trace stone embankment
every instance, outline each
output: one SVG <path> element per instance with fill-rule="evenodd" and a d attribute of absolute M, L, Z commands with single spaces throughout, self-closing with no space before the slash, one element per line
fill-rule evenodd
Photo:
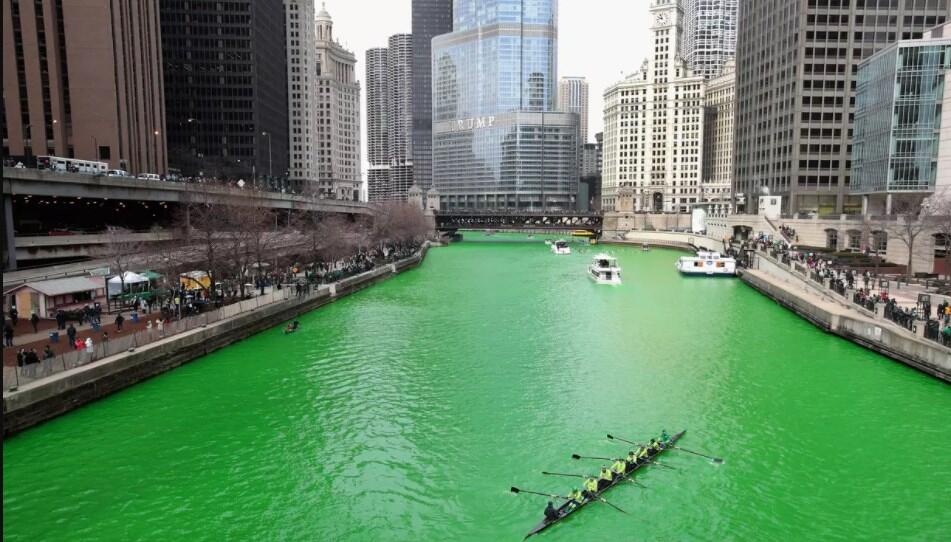
<path fill-rule="evenodd" d="M 269 304 L 257 309 L 170 337 L 134 350 L 99 360 L 25 385 L 16 390 L 3 394 L 3 437 L 7 437 L 84 405 L 199 358 L 219 349 L 271 328 L 420 264 L 429 248 L 427 243 L 417 254 L 401 260 L 320 288 L 308 295 Z"/>

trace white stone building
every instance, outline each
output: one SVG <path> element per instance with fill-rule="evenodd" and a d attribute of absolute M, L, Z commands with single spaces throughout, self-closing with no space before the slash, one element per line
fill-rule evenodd
<path fill-rule="evenodd" d="M 730 60 L 723 66 L 722 75 L 707 81 L 704 103 L 704 141 L 702 179 L 700 201 L 712 215 L 722 216 L 731 212 L 733 153 L 735 114 L 735 64 Z"/>
<path fill-rule="evenodd" d="M 315 44 L 317 125 L 316 150 L 318 165 L 319 197 L 353 200 L 359 199 L 361 185 L 360 86 L 355 77 L 356 56 L 333 39 L 333 22 L 327 10 L 322 7 L 316 18 L 316 39 Z"/>
<path fill-rule="evenodd" d="M 564 112 L 574 113 L 578 114 L 580 118 L 579 131 L 579 140 L 581 145 L 588 143 L 588 120 L 589 98 L 589 85 L 584 77 L 571 77 L 568 76 L 559 78 L 557 94 L 557 110 Z"/>
<path fill-rule="evenodd" d="M 288 177 L 291 189 L 296 192 L 310 192 L 316 189 L 318 175 L 316 150 L 317 136 L 317 75 L 315 59 L 316 51 L 315 47 L 316 37 L 315 6 L 313 0 L 284 0 L 287 62 L 289 151 Z"/>
<path fill-rule="evenodd" d="M 676 0 L 650 0 L 652 54 L 638 72 L 611 86 L 604 92 L 604 139 L 602 189 L 602 208 L 606 211 L 628 212 L 639 211 L 687 212 L 700 201 L 700 190 L 702 181 L 703 119 L 705 84 L 703 77 L 693 75 L 681 58 L 678 50 L 681 39 L 683 13 Z"/>

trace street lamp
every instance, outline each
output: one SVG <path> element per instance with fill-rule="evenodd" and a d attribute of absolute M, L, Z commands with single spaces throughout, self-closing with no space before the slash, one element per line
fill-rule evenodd
<path fill-rule="evenodd" d="M 268 143 L 268 175 L 273 178 L 272 162 L 271 143 L 271 135 L 268 131 L 263 131 L 261 135 L 267 137 Z"/>

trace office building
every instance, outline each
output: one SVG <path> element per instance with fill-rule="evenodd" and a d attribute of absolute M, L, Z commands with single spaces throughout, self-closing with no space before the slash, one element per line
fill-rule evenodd
<path fill-rule="evenodd" d="M 734 162 L 736 197 L 746 201 L 745 212 L 757 212 L 759 195 L 782 196 L 783 213 L 805 212 L 832 216 L 861 213 L 861 198 L 848 192 L 852 174 L 852 140 L 854 95 L 858 63 L 901 39 L 918 39 L 925 30 L 945 22 L 951 13 L 949 2 L 942 0 L 830 1 L 791 2 L 787 0 L 760 0 L 740 3 L 738 21 L 736 111 L 736 138 Z"/>
<path fill-rule="evenodd" d="M 588 143 L 588 131 L 589 85 L 584 77 L 562 77 L 558 82 L 557 107 L 559 111 L 579 114 L 579 139 L 582 145 Z"/>
<path fill-rule="evenodd" d="M 409 189 L 413 184 L 413 124 L 412 99 L 413 92 L 412 61 L 412 36 L 408 34 L 400 34 L 389 37 L 388 48 L 376 48 L 367 51 L 367 110 L 369 171 L 368 176 L 369 201 L 405 200 Z"/>
<path fill-rule="evenodd" d="M 318 175 L 317 163 L 317 134 L 319 127 L 317 123 L 317 65 L 315 61 L 316 45 L 315 7 L 313 0 L 284 0 L 287 61 L 288 70 L 287 81 L 289 136 L 289 157 L 288 180 L 292 190 L 299 193 L 306 193 L 316 191 Z"/>
<path fill-rule="evenodd" d="M 413 86 L 412 102 L 413 114 L 412 145 L 414 183 L 424 190 L 429 189 L 432 185 L 432 40 L 435 36 L 452 32 L 452 0 L 412 0 L 412 44 L 413 58 L 412 62 Z"/>
<path fill-rule="evenodd" d="M 556 112 L 557 50 L 557 0 L 459 0 L 454 3 L 453 32 L 433 38 L 433 182 L 439 193 L 441 208 L 493 208 L 546 209 L 574 208 L 578 184 L 578 114 Z"/>
<path fill-rule="evenodd" d="M 285 182 L 288 171 L 288 77 L 285 47 L 285 18 L 282 0 L 235 0 L 225 3 L 213 0 L 159 0 L 169 156 L 169 165 L 185 174 L 250 179 L 257 176 L 257 182 L 276 184 Z"/>
<path fill-rule="evenodd" d="M 129 3 L 121 0 L 91 0 L 83 2 L 64 2 L 60 0 L 4 1 L 2 7 L 3 48 L 3 156 L 14 160 L 31 162 L 38 154 L 107 162 L 110 168 L 127 170 L 132 173 L 166 173 L 167 165 L 159 18 L 158 6 L 150 2 Z"/>
<path fill-rule="evenodd" d="M 735 127 L 735 65 L 732 60 L 724 65 L 720 75 L 707 81 L 704 103 L 704 124 L 702 181 L 699 201 L 711 214 L 722 216 L 731 212 L 733 161 L 733 150 Z"/>
<path fill-rule="evenodd" d="M 604 211 L 625 212 L 687 212 L 701 199 L 703 136 L 703 115 L 705 84 L 702 76 L 692 74 L 680 54 L 683 11 L 674 0 L 651 0 L 649 9 L 652 20 L 650 35 L 652 54 L 642 65 L 640 70 L 608 88 L 604 94 L 604 141 L 602 183 L 602 207 Z M 619 198 L 619 191 L 627 193 L 631 197 Z"/>
<path fill-rule="evenodd" d="M 597 211 L 601 209 L 601 186 L 602 164 L 602 133 L 595 134 L 596 143 L 585 143 L 582 147 L 578 199 L 578 211 Z"/>
<path fill-rule="evenodd" d="M 947 86 L 947 79 L 951 66 L 951 22 L 925 33 L 922 39 L 900 41 L 881 50 L 860 64 L 857 79 L 851 194 L 862 196 L 864 212 L 875 216 L 891 214 L 897 204 L 916 205 L 926 196 L 938 191 L 943 192 L 951 188 L 951 123 L 941 121 L 945 109 L 951 111 L 951 90 Z"/>
<path fill-rule="evenodd" d="M 683 57 L 694 74 L 702 76 L 707 79 L 719 76 L 727 62 L 734 57 L 737 33 L 737 9 L 739 0 L 679 0 L 683 10 L 683 31 L 681 39 L 681 49 Z"/>
<path fill-rule="evenodd" d="M 332 18 L 323 6 L 316 17 L 317 106 L 317 148 L 319 197 L 352 200 L 359 199 L 361 187 L 360 86 L 355 77 L 356 57 L 334 39 Z"/>

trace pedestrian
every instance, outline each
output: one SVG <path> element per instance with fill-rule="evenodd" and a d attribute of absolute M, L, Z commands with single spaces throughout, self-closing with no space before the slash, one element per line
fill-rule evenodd
<path fill-rule="evenodd" d="M 16 359 L 16 365 L 22 370 L 24 366 L 25 360 L 25 349 L 21 348 L 22 349 L 17 350 Z"/>
<path fill-rule="evenodd" d="M 17 325 L 18 321 L 18 312 L 15 306 L 14 306 L 10 308 L 9 313 L 10 320 L 11 320 L 14 327 Z"/>
<path fill-rule="evenodd" d="M 30 322 L 33 328 L 35 334 L 38 332 L 38 328 L 39 318 L 35 311 L 33 311 L 30 318 Z"/>
<path fill-rule="evenodd" d="M 44 350 L 43 357 L 43 374 L 48 376 L 48 375 L 52 374 L 52 365 L 55 355 L 52 349 L 50 344 L 47 344 Z"/>
<path fill-rule="evenodd" d="M 57 330 L 65 330 L 66 326 L 66 316 L 64 311 L 58 310 L 56 313 Z"/>
<path fill-rule="evenodd" d="M 151 342 L 153 336 L 152 333 L 153 328 L 153 324 L 151 320 L 147 320 L 146 328 L 148 337 Z M 155 321 L 158 322 L 158 320 Z"/>
<path fill-rule="evenodd" d="M 12 347 L 13 345 L 14 330 L 9 321 L 4 324 L 3 336 L 4 334 L 4 347 Z"/>
<path fill-rule="evenodd" d="M 161 320 L 157 320 L 157 329 L 160 337 L 164 337 L 164 322 Z"/>
<path fill-rule="evenodd" d="M 78 338 L 74 341 L 73 346 L 75 350 L 81 350 L 85 347 L 85 343 L 82 338 Z"/>
<path fill-rule="evenodd" d="M 29 352 L 25 354 L 25 374 L 31 377 L 35 377 L 36 375 L 40 360 L 36 352 L 35 348 L 31 348 Z"/>
<path fill-rule="evenodd" d="M 122 331 L 122 327 L 124 320 L 124 318 L 120 312 L 115 319 L 115 324 L 117 328 L 117 331 Z"/>
<path fill-rule="evenodd" d="M 70 323 L 70 324 L 66 330 L 70 345 L 74 343 L 76 339 L 77 331 L 75 327 L 74 327 L 72 323 Z"/>
<path fill-rule="evenodd" d="M 103 331 L 101 340 L 104 344 L 108 343 L 109 339 L 109 336 L 107 331 Z"/>
<path fill-rule="evenodd" d="M 87 337 L 85 343 L 84 343 L 86 354 L 89 358 L 89 361 L 92 361 L 94 352 L 94 345 L 93 341 L 91 337 Z"/>

